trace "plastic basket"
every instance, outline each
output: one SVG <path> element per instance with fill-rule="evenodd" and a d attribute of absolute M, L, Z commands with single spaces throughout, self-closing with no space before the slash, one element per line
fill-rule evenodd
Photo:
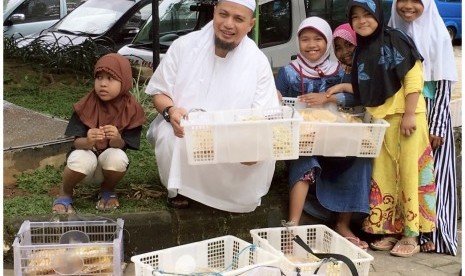
<path fill-rule="evenodd" d="M 362 123 L 334 122 L 331 123 L 303 121 L 300 126 L 299 147 L 299 156 L 312 156 L 316 155 L 345 157 L 345 156 L 368 157 L 377 157 L 381 149 L 385 132 L 389 124 L 384 119 L 374 119 L 369 113 L 364 113 Z M 289 98 L 283 97 L 283 104 L 291 106 L 294 106 L 296 98 Z"/>
<path fill-rule="evenodd" d="M 374 258 L 366 252 L 324 225 L 306 225 L 308 226 L 280 227 L 274 228 L 254 229 L 250 231 L 253 239 L 253 243 L 262 248 L 277 255 L 285 257 L 281 268 L 286 275 L 296 275 L 296 271 L 300 270 L 302 276 L 311 275 L 319 268 L 319 272 L 324 273 L 329 264 L 311 257 L 306 250 L 292 240 L 296 234 L 311 248 L 314 253 L 333 253 L 342 254 L 351 259 L 357 269 L 359 275 L 368 275 L 371 262 Z M 334 275 L 351 275 L 347 266 L 339 261 L 340 269 L 338 273 L 325 273 Z"/>
<path fill-rule="evenodd" d="M 462 125 L 462 99 L 461 97 L 459 98 L 452 98 L 450 105 L 451 114 L 452 126 L 453 127 L 457 127 Z"/>
<path fill-rule="evenodd" d="M 247 162 L 248 161 L 277 160 L 297 159 L 299 155 L 299 126 L 302 118 L 292 107 L 278 107 L 269 109 L 251 109 L 205 112 L 190 112 L 187 120 L 181 121 L 185 131 L 186 148 L 188 157 L 188 163 L 192 165 L 203 164 Z"/>
<path fill-rule="evenodd" d="M 135 265 L 135 276 L 165 275 L 225 275 L 238 275 L 248 271 L 253 270 L 261 275 L 257 269 L 273 266 L 277 267 L 281 259 L 280 257 L 233 236 L 225 236 L 188 244 L 143 254 L 134 256 L 130 259 Z"/>
<path fill-rule="evenodd" d="M 14 276 L 28 275 L 122 275 L 123 247 L 123 230 L 124 222 L 121 218 L 115 222 L 97 221 L 39 222 L 31 222 L 27 220 L 23 222 L 13 244 L 14 252 Z M 86 242 L 82 244 L 82 240 L 73 240 L 73 237 L 86 237 Z"/>

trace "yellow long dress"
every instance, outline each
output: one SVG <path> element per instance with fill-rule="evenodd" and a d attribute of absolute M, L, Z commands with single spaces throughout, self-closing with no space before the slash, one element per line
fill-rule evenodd
<path fill-rule="evenodd" d="M 416 130 L 411 136 L 405 136 L 400 133 L 400 126 L 405 107 L 405 98 L 408 93 L 421 93 L 423 86 L 423 76 L 420 60 L 415 65 L 405 76 L 401 89 L 381 106 L 377 107 L 368 107 L 367 111 L 377 118 L 383 118 L 391 125 L 387 129 L 379 156 L 374 160 L 372 181 L 370 193 L 370 213 L 363 223 L 363 230 L 369 233 L 378 234 L 401 234 L 407 236 L 418 236 L 420 232 L 430 232 L 435 229 L 436 201 L 434 171 L 432 150 L 429 142 L 428 127 L 426 115 L 426 104 L 424 98 L 420 95 L 416 110 Z"/>

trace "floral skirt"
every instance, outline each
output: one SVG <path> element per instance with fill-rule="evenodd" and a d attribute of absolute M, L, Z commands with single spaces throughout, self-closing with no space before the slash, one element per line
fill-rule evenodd
<path fill-rule="evenodd" d="M 401 234 L 405 236 L 418 236 L 420 232 L 432 232 L 435 228 L 436 206 L 436 199 L 433 158 L 429 140 L 426 117 L 425 113 L 418 113 L 416 117 L 416 131 L 410 136 L 405 136 L 400 133 L 401 114 L 390 115 L 384 119 L 391 125 L 386 131 L 382 148 L 379 156 L 374 160 L 372 181 L 370 192 L 370 213 L 363 223 L 363 231 L 374 234 Z"/>

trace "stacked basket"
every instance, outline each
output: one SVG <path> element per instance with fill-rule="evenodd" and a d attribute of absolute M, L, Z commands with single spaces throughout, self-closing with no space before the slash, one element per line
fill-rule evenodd
<path fill-rule="evenodd" d="M 282 256 L 283 260 L 280 267 L 286 276 L 296 275 L 296 271 L 299 271 L 301 276 L 312 275 L 317 271 L 329 275 L 340 276 L 351 275 L 348 267 L 338 260 L 337 265 L 331 266 L 334 264 L 327 260 L 320 260 L 293 241 L 294 236 L 298 236 L 311 248 L 314 253 L 330 253 L 341 254 L 349 258 L 354 264 L 359 276 L 367 276 L 369 272 L 371 262 L 374 258 L 366 252 L 324 225 L 307 225 L 305 226 L 281 227 L 272 228 L 254 229 L 250 231 L 253 239 L 253 243 L 262 248 L 277 255 Z"/>
<path fill-rule="evenodd" d="M 192 275 L 207 275 L 224 276 L 237 275 L 246 276 L 255 275 L 280 276 L 313 275 L 317 270 L 320 274 L 325 274 L 329 276 L 340 276 L 351 275 L 346 265 L 336 259 L 320 259 L 307 252 L 303 247 L 291 240 L 296 234 L 310 247 L 314 253 L 332 253 L 341 254 L 349 258 L 354 264 L 359 276 L 367 276 L 373 257 L 338 234 L 324 225 L 309 225 L 302 226 L 255 229 L 249 231 L 253 239 L 252 244 L 232 236 L 225 236 L 133 256 L 131 260 L 135 263 L 135 276 Z"/>
<path fill-rule="evenodd" d="M 56 222 L 36 222 L 24 221 L 13 244 L 14 252 L 14 270 L 15 276 L 30 275 L 112 275 L 122 276 L 123 246 L 123 230 L 124 222 L 121 218 L 115 222 L 101 221 L 78 221 Z"/>
<path fill-rule="evenodd" d="M 254 245 L 233 236 L 225 236 L 192 243 L 170 248 L 134 256 L 130 259 L 135 263 L 135 272 L 136 276 L 189 275 L 221 275 L 225 276 L 234 275 L 246 275 L 245 273 L 250 272 L 257 273 L 254 275 L 270 275 L 264 271 L 279 267 L 280 257 Z"/>

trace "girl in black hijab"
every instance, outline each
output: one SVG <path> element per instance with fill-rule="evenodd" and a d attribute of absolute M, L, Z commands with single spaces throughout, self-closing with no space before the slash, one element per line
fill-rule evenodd
<path fill-rule="evenodd" d="M 380 154 L 374 161 L 373 173 L 370 194 L 370 214 L 363 224 L 363 231 L 374 234 L 382 234 L 383 238 L 369 245 L 376 250 L 387 250 L 394 256 L 408 257 L 420 251 L 417 239 L 419 232 L 429 232 L 435 228 L 435 204 L 436 200 L 433 161 L 428 135 L 425 100 L 421 95 L 423 87 L 422 59 L 411 39 L 398 30 L 386 27 L 384 22 L 381 0 L 350 0 L 348 4 L 348 12 L 351 26 L 357 34 L 357 46 L 354 56 L 351 74 L 354 93 L 372 116 L 386 120 L 390 125 L 386 132 Z"/>

